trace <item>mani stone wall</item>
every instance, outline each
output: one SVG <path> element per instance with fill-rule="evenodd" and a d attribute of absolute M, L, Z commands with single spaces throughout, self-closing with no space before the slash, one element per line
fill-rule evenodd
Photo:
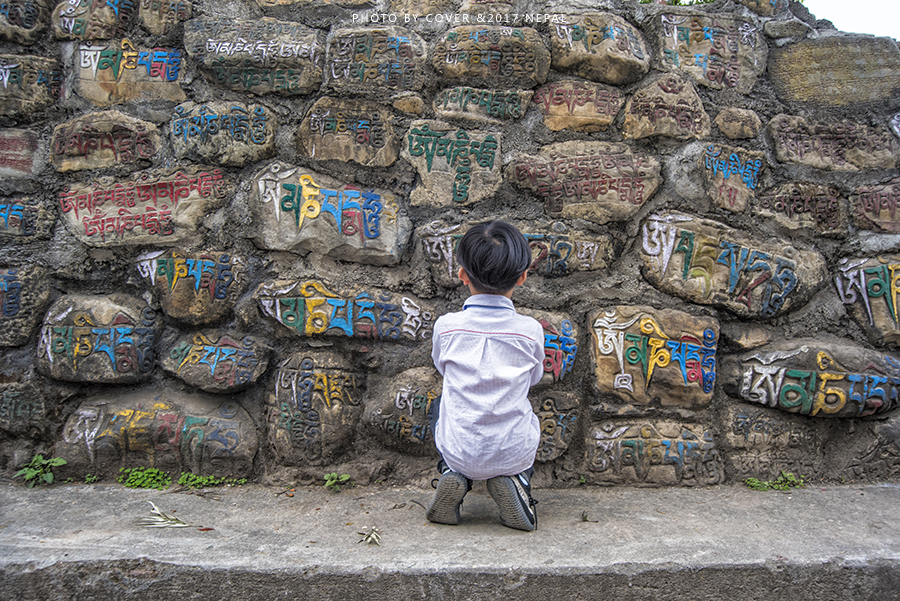
<path fill-rule="evenodd" d="M 693 486 L 775 477 L 782 469 L 825 480 L 894 480 L 900 469 L 900 53 L 894 39 L 843 34 L 799 4 L 782 0 L 728 0 L 687 8 L 618 0 L 165 0 L 7 0 L 0 8 L 0 470 L 14 470 L 38 452 L 69 460 L 61 477 L 114 476 L 121 467 L 147 466 L 268 482 L 311 482 L 328 472 L 350 473 L 357 482 L 422 483 L 432 477 L 436 456 L 427 417 L 442 384 L 429 359 L 434 319 L 459 308 L 467 293 L 455 278 L 454 246 L 471 223 L 500 217 L 519 225 L 534 250 L 529 279 L 513 301 L 545 327 L 544 378 L 529 395 L 543 432 L 536 460 L 538 486 L 604 485 Z"/>

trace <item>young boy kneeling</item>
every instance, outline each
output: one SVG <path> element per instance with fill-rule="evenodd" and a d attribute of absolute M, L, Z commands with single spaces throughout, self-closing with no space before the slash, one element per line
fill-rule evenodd
<path fill-rule="evenodd" d="M 517 314 L 511 299 L 514 288 L 524 283 L 531 260 L 531 250 L 523 235 L 514 227 L 501 220 L 476 225 L 467 231 L 459 243 L 456 256 L 460 267 L 458 276 L 471 292 L 462 311 L 441 316 L 434 325 L 432 358 L 443 379 L 443 387 L 433 428 L 436 445 L 441 455 L 439 483 L 426 515 L 431 522 L 456 525 L 460 519 L 459 507 L 473 480 L 487 480 L 488 491 L 500 508 L 500 519 L 505 526 L 528 531 L 535 530 L 537 522 L 529 487 L 534 460 L 540 439 L 540 427 L 527 396 L 529 389 L 541 379 L 543 372 L 543 329 L 536 319 Z"/>

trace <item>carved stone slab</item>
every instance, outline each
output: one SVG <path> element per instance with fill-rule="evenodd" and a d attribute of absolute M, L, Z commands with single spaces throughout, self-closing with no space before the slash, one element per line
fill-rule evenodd
<path fill-rule="evenodd" d="M 720 223 L 679 213 L 670 212 L 650 215 L 642 226 L 641 256 L 643 261 L 642 275 L 655 287 L 664 292 L 675 295 L 695 303 L 723 307 L 741 316 L 767 319 L 777 316 L 804 304 L 827 276 L 825 258 L 817 252 L 797 249 L 786 241 L 777 239 L 757 240 Z"/>
<path fill-rule="evenodd" d="M 664 406 L 676 406 L 692 409 L 701 408 L 708 405 L 712 398 L 716 376 L 716 355 L 719 336 L 719 324 L 714 318 L 697 317 L 672 309 L 659 310 L 645 306 L 614 306 L 600 309 L 591 314 L 592 332 L 591 354 L 593 359 L 597 390 L 602 394 L 616 396 L 625 402 L 643 405 L 657 402 Z"/>
<path fill-rule="evenodd" d="M 398 19 L 402 19 L 404 23 L 415 22 L 420 19 L 424 21 L 427 15 L 431 14 L 434 21 L 434 16 L 440 13 L 447 13 L 452 7 L 450 0 L 390 0 L 390 12 L 397 14 Z M 419 17 L 415 21 L 411 17 Z M 409 15 L 409 21 L 407 21 L 407 15 Z"/>
<path fill-rule="evenodd" d="M 0 198 L 0 242 L 13 242 L 19 244 L 26 244 L 36 240 L 49 238 L 56 220 L 56 212 L 51 209 L 37 198 L 25 196 L 16 196 L 9 198 Z"/>
<path fill-rule="evenodd" d="M 157 153 L 160 147 L 160 138 L 156 125 L 129 116 L 117 111 L 111 110 L 87 114 L 56 126 L 53 132 L 50 162 L 60 172 L 131 165 L 147 164 Z"/>
<path fill-rule="evenodd" d="M 384 27 L 373 26 L 335 29 L 329 38 L 326 65 L 326 74 L 328 86 L 337 93 L 367 93 L 411 91 L 421 90 L 425 82 L 425 62 L 427 58 L 427 44 L 418 34 L 400 27 Z"/>
<path fill-rule="evenodd" d="M 846 202 L 841 199 L 839 191 L 835 188 L 817 184 L 801 182 L 788 182 L 762 192 L 752 204 L 753 214 L 772 221 L 789 230 L 809 229 L 823 235 L 847 233 L 849 220 Z"/>
<path fill-rule="evenodd" d="M 572 372 L 578 349 L 577 343 L 580 336 L 580 329 L 577 323 L 570 315 L 539 310 L 517 307 L 517 312 L 534 318 L 542 325 L 544 332 L 544 374 L 538 386 L 548 386 L 560 381 Z"/>
<path fill-rule="evenodd" d="M 562 79 L 544 85 L 535 92 L 533 101 L 540 109 L 544 116 L 544 125 L 555 132 L 565 129 L 583 132 L 605 131 L 614 121 L 624 102 L 624 97 L 617 88 L 600 84 L 596 84 L 576 79 Z"/>
<path fill-rule="evenodd" d="M 287 96 L 302 95 L 319 89 L 322 81 L 325 47 L 325 32 L 295 23 L 266 18 L 254 20 L 228 20 L 220 18 L 196 18 L 185 25 L 185 47 L 191 58 L 197 61 L 210 81 L 237 91 L 259 94 L 274 93 Z"/>
<path fill-rule="evenodd" d="M 334 5 L 348 7 L 356 7 L 371 4 L 371 0 L 254 0 L 259 7 L 265 11 L 266 9 L 299 7 L 304 8 L 327 6 Z"/>
<path fill-rule="evenodd" d="M 13 434 L 25 435 L 35 432 L 48 431 L 46 415 L 48 408 L 48 403 L 36 385 L 29 382 L 13 382 L 0 384 L 0 430 Z"/>
<path fill-rule="evenodd" d="M 437 39 L 432 54 L 432 65 L 442 80 L 449 80 L 475 86 L 503 86 L 531 88 L 542 83 L 546 80 L 550 65 L 550 53 L 535 30 L 527 27 L 513 28 L 490 25 L 465 25 L 453 28 Z"/>
<path fill-rule="evenodd" d="M 511 89 L 503 90 L 462 87 L 455 87 L 446 89 L 437 94 L 433 102 L 433 109 L 437 117 L 446 118 L 467 119 L 489 123 L 500 123 L 506 121 L 516 120 L 523 117 L 533 94 L 531 91 Z"/>
<path fill-rule="evenodd" d="M 892 253 L 869 258 L 861 257 L 840 259 L 834 278 L 839 297 L 844 305 L 849 305 L 848 312 L 857 323 L 865 329 L 870 339 L 879 346 L 894 345 L 900 344 L 900 307 L 898 307 L 898 286 L 900 286 L 900 256 Z"/>
<path fill-rule="evenodd" d="M 0 40 L 7 40 L 18 44 L 30 45 L 39 40 L 42 32 L 47 27 L 50 10 L 49 0 L 6 0 L 0 7 Z"/>
<path fill-rule="evenodd" d="M 89 473 L 115 479 L 123 465 L 131 467 L 152 466 L 170 474 L 174 481 L 181 472 L 218 477 L 239 478 L 251 476 L 253 463 L 259 444 L 256 425 L 246 411 L 235 402 L 211 395 L 188 394 L 170 390 L 149 389 L 133 392 L 114 392 L 97 395 L 82 402 L 65 424 L 61 440 L 54 446 L 53 455 L 67 459 L 66 473 L 77 475 Z"/>
<path fill-rule="evenodd" d="M 500 158 L 502 137 L 499 132 L 468 129 L 433 120 L 419 120 L 412 122 L 406 136 L 406 144 L 402 147 L 401 156 L 415 166 L 422 183 L 411 192 L 410 201 L 411 206 L 438 206 L 471 205 L 491 196 L 498 190 L 502 182 L 501 162 Z"/>
<path fill-rule="evenodd" d="M 744 212 L 748 205 L 755 199 L 758 186 L 760 172 L 765 166 L 765 153 L 727 146 L 711 144 L 700 159 L 700 165 L 706 192 L 713 200 L 716 206 L 734 212 Z"/>
<path fill-rule="evenodd" d="M 135 21 L 138 8 L 133 0 L 113 0 L 103 3 L 92 0 L 65 0 L 58 3 L 51 16 L 51 22 L 54 35 L 57 39 L 74 40 L 104 40 L 123 36 L 131 24 Z"/>
<path fill-rule="evenodd" d="M 854 432 L 854 438 L 844 438 L 836 444 L 828 444 L 825 448 L 825 454 L 830 459 L 835 458 L 837 465 L 832 468 L 843 480 L 891 480 L 900 468 L 900 414 L 896 412 L 877 420 L 857 422 L 861 429 Z"/>
<path fill-rule="evenodd" d="M 442 378 L 434 368 L 429 366 L 412 368 L 392 377 L 369 377 L 364 414 L 362 420 L 370 432 L 375 436 L 387 447 L 403 452 L 419 455 L 434 453 L 433 432 L 430 426 L 429 415 L 436 407 L 431 404 L 442 394 Z"/>
<path fill-rule="evenodd" d="M 770 121 L 768 127 L 778 161 L 785 163 L 791 162 L 821 169 L 848 171 L 897 168 L 900 157 L 900 145 L 888 129 L 872 127 L 864 124 L 845 121 L 830 123 L 809 121 L 803 117 L 779 114 Z"/>
<path fill-rule="evenodd" d="M 823 438 L 818 423 L 803 417 L 790 415 L 776 410 L 754 405 L 740 403 L 727 405 L 723 417 L 721 447 L 724 452 L 726 472 L 732 480 L 739 481 L 749 478 L 768 480 L 776 479 L 782 471 L 813 478 L 822 472 Z"/>
<path fill-rule="evenodd" d="M 541 430 L 540 442 L 536 455 L 536 462 L 544 463 L 555 460 L 564 454 L 571 444 L 576 432 L 580 412 L 579 405 L 579 397 L 575 394 L 546 390 L 531 393 L 530 397 L 534 412 L 538 416 Z"/>
<path fill-rule="evenodd" d="M 268 349 L 263 342 L 259 341 L 253 337 L 225 330 L 196 332 L 182 335 L 164 350 L 161 365 L 165 371 L 179 378 L 190 385 L 211 393 L 232 393 L 246 388 L 255 383 L 268 366 Z"/>
<path fill-rule="evenodd" d="M 722 460 L 711 432 L 703 426 L 672 421 L 628 419 L 602 422 L 590 428 L 585 440 L 586 451 L 585 466 L 587 481 L 599 484 L 620 484 L 646 486 L 680 485 L 684 486 L 713 485 L 722 482 L 724 474 Z"/>
<path fill-rule="evenodd" d="M 278 125 L 276 116 L 264 106 L 231 102 L 218 101 L 200 105 L 190 102 L 175 107 L 170 130 L 170 138 L 177 158 L 196 157 L 202 160 L 212 161 L 222 165 L 241 166 L 271 157 L 275 150 L 275 135 Z"/>
<path fill-rule="evenodd" d="M 257 229 L 252 240 L 261 248 L 297 252 L 315 252 L 344 260 L 377 265 L 394 265 L 398 263 L 409 238 L 412 226 L 406 211 L 402 210 L 396 196 L 386 191 L 359 187 L 304 168 L 276 162 L 256 174 L 253 180 L 251 209 Z"/>
<path fill-rule="evenodd" d="M 771 16 L 777 12 L 780 12 L 786 10 L 788 5 L 788 0 L 737 0 L 735 1 L 746 6 L 756 13 L 762 16 Z"/>
<path fill-rule="evenodd" d="M 59 200 L 62 218 L 70 231 L 82 242 L 90 246 L 115 246 L 144 244 L 171 245 L 198 237 L 197 228 L 203 218 L 224 204 L 231 188 L 220 170 L 187 165 L 184 170 L 156 169 L 137 173 L 130 179 L 110 176 L 98 178 L 94 181 L 73 184 L 62 189 Z"/>
<path fill-rule="evenodd" d="M 402 142 L 396 134 L 392 124 L 394 117 L 390 109 L 379 103 L 365 100 L 341 99 L 326 96 L 318 99 L 301 123 L 298 133 L 298 146 L 301 153 L 316 160 L 329 160 L 352 161 L 365 166 L 376 167 L 388 167 L 397 160 Z"/>
<path fill-rule="evenodd" d="M 660 183 L 660 163 L 652 156 L 634 151 L 626 144 L 602 142 L 572 141 L 551 144 L 543 148 L 538 156 L 517 154 L 507 169 L 506 178 L 518 187 L 532 191 L 545 200 L 547 212 L 552 216 L 568 219 L 583 218 L 599 224 L 629 219 L 639 211 L 642 204 L 653 195 Z"/>
<path fill-rule="evenodd" d="M 140 6 L 139 15 L 142 26 L 153 35 L 166 35 L 172 33 L 176 25 L 182 22 L 190 20 L 192 16 L 192 2 L 188 0 L 140 0 Z"/>
<path fill-rule="evenodd" d="M 726 392 L 745 401 L 804 415 L 823 417 L 861 417 L 894 410 L 900 403 L 900 358 L 840 341 L 810 340 L 786 340 L 724 360 L 721 372 L 723 385 Z"/>
<path fill-rule="evenodd" d="M 235 303 L 250 285 L 247 261 L 241 257 L 224 251 L 188 252 L 178 249 L 165 251 L 154 251 L 138 257 L 137 268 L 144 281 L 149 284 L 163 311 L 171 318 L 193 325 L 197 325 L 217 321 L 231 314 Z"/>
<path fill-rule="evenodd" d="M 532 262 L 529 268 L 529 274 L 547 277 L 559 277 L 582 271 L 593 271 L 607 268 L 612 260 L 613 252 L 611 236 L 571 230 L 560 222 L 553 223 L 550 227 L 520 222 L 515 223 L 528 241 L 532 252 Z M 431 267 L 432 277 L 440 286 L 455 287 L 462 283 L 457 276 L 459 265 L 455 258 L 458 242 L 471 224 L 451 224 L 435 221 L 417 229 L 416 238 L 420 241 L 422 254 Z"/>
<path fill-rule="evenodd" d="M 42 318 L 50 297 L 50 287 L 46 269 L 35 265 L 21 267 L 11 267 L 0 269 L 0 347 L 19 346 L 26 344 Z"/>
<path fill-rule="evenodd" d="M 763 33 L 753 20 L 747 17 L 722 14 L 707 15 L 688 9 L 673 9 L 659 13 L 653 20 L 652 29 L 656 31 L 660 50 L 659 61 L 662 68 L 668 70 L 680 70 L 689 76 L 695 83 L 717 89 L 733 89 L 744 94 L 748 94 L 758 78 L 766 69 L 768 46 Z"/>
<path fill-rule="evenodd" d="M 692 84 L 677 74 L 656 77 L 652 82 L 638 89 L 628 101 L 625 110 L 623 132 L 626 138 L 638 139 L 658 135 L 670 137 L 681 140 L 708 138 L 711 130 L 710 119 L 703 107 L 703 103 Z"/>
<path fill-rule="evenodd" d="M 56 60 L 36 56 L 22 55 L 0 54 L 0 115 L 11 116 L 31 115 L 53 105 L 59 97 L 63 78 L 62 69 Z"/>
<path fill-rule="evenodd" d="M 554 23 L 550 25 L 552 62 L 554 69 L 596 81 L 614 85 L 624 85 L 636 82 L 648 73 L 650 65 L 650 50 L 640 31 L 622 18 L 611 13 L 595 13 L 597 14 L 566 15 L 563 23 Z"/>
<path fill-rule="evenodd" d="M 370 338 L 402 342 L 412 342 L 430 340 L 436 315 L 432 303 L 380 289 L 363 289 L 349 293 L 336 293 L 325 283 L 313 279 L 299 282 L 279 280 L 269 280 L 260 284 L 254 295 L 263 313 L 302 337 L 327 336 Z"/>
<path fill-rule="evenodd" d="M 97 105 L 105 106 L 142 100 L 163 100 L 173 102 L 183 102 L 187 97 L 178 82 L 181 68 L 182 57 L 181 50 L 177 48 L 138 48 L 128 38 L 107 43 L 80 44 L 75 55 L 75 86 L 79 95 Z"/>
<path fill-rule="evenodd" d="M 807 102 L 835 106 L 854 106 L 864 103 L 888 101 L 895 99 L 900 92 L 900 51 L 895 41 L 888 37 L 854 36 L 836 36 L 805 40 L 773 49 L 769 70 L 770 78 L 779 99 L 795 102 Z"/>
<path fill-rule="evenodd" d="M 14 129 L 0 129 L 0 177 L 11 178 L 18 178 L 30 176 L 35 171 L 35 155 L 38 145 L 38 138 L 36 134 L 28 130 Z"/>
<path fill-rule="evenodd" d="M 861 229 L 890 233 L 900 233 L 900 182 L 900 178 L 896 178 L 884 184 L 868 186 L 857 188 L 850 199 L 854 224 Z"/>
<path fill-rule="evenodd" d="M 118 293 L 104 296 L 65 295 L 53 304 L 44 319 L 37 349 L 37 367 L 45 375 L 63 381 L 101 383 L 130 383 L 148 379 L 155 365 L 155 347 L 160 319 L 143 300 Z"/>
<path fill-rule="evenodd" d="M 363 408 L 361 403 L 365 387 L 364 374 L 355 372 L 343 354 L 319 351 L 297 352 L 280 363 L 275 376 L 275 391 L 269 394 L 265 409 L 269 442 L 279 465 L 319 465 L 333 460 L 350 448 Z"/>
<path fill-rule="evenodd" d="M 714 121 L 716 125 L 724 135 L 731 139 L 751 139 L 757 136 L 762 127 L 761 121 L 758 115 L 753 111 L 749 109 L 743 109 L 732 107 L 728 107 L 721 110 L 716 117 Z"/>

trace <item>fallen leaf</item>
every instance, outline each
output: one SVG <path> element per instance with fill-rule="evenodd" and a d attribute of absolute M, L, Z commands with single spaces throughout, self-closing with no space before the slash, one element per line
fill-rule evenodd
<path fill-rule="evenodd" d="M 215 528 L 208 527 L 204 527 L 202 528 L 198 528 L 198 531 L 204 532 L 209 531 L 213 531 L 214 529 Z"/>

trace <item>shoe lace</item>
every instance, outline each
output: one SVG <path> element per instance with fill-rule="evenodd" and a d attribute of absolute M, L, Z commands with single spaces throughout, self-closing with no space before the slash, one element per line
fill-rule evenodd
<path fill-rule="evenodd" d="M 431 487 L 434 489 L 438 488 L 437 487 L 437 483 L 439 482 L 439 478 L 435 478 L 431 480 Z"/>

